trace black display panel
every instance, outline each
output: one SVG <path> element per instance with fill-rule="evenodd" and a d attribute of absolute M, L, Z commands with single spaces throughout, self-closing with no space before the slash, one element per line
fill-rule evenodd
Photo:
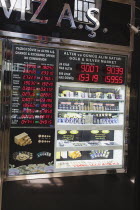
<path fill-rule="evenodd" d="M 125 83 L 126 63 L 126 61 L 127 57 L 125 56 L 119 55 L 107 54 L 83 52 L 64 50 L 60 50 L 59 53 L 59 65 L 58 80 L 60 81 L 79 82 L 90 83 L 111 84 L 120 85 Z"/>
<path fill-rule="evenodd" d="M 88 130 L 90 131 L 86 130 L 75 131 L 77 130 L 73 131 L 74 132 L 70 131 L 64 131 L 66 132 L 65 134 L 61 134 L 61 131 L 58 131 L 57 138 L 57 139 L 65 141 L 75 141 L 73 142 L 78 141 L 78 143 L 80 139 L 80 142 L 85 141 L 83 142 L 88 141 L 88 142 L 91 141 L 114 141 L 114 131 L 112 130 L 108 131 L 110 130 L 92 130 L 94 131 Z"/>
<path fill-rule="evenodd" d="M 29 126 L 34 127 L 38 126 L 53 127 L 54 125 L 54 105 L 55 85 L 56 51 L 55 49 L 52 49 L 37 47 L 22 45 L 13 45 L 13 62 L 12 85 L 12 97 L 11 120 L 11 126 L 20 126 L 24 127 Z"/>
<path fill-rule="evenodd" d="M 40 24 L 36 21 L 32 23 L 31 19 L 40 5 L 40 1 L 31 1 L 30 7 L 32 12 L 26 12 L 25 17 L 25 21 L 20 21 L 21 17 L 21 13 L 19 9 L 17 11 L 13 10 L 11 13 L 10 18 L 6 18 L 2 7 L 0 7 L 0 30 L 7 31 L 22 33 L 54 37 L 75 40 L 87 41 L 93 43 L 103 43 L 117 45 L 130 46 L 130 30 L 127 24 L 131 22 L 131 5 L 121 3 L 112 1 L 103 0 L 102 5 L 100 11 L 100 25 L 99 29 L 95 31 L 97 36 L 91 36 L 91 31 L 88 31 L 86 28 L 87 23 L 83 21 L 77 20 L 82 16 L 85 20 L 86 16 L 86 12 L 82 10 L 85 8 L 80 6 L 79 18 L 75 17 L 75 13 L 77 13 L 76 4 L 74 3 L 78 2 L 81 6 L 81 0 L 48 0 L 42 9 L 37 17 L 38 20 L 48 20 L 47 24 Z M 70 20 L 66 20 L 65 17 L 61 22 L 61 27 L 57 27 L 57 23 L 61 14 L 66 3 L 69 4 L 72 14 L 74 22 L 76 26 L 76 29 L 71 28 Z M 85 6 L 90 1 L 90 8 L 94 6 L 94 1 L 87 0 L 84 3 Z M 9 5 L 9 0 L 5 2 L 7 7 L 5 9 L 9 10 L 10 6 Z M 90 24 L 90 28 L 94 30 L 95 25 Z M 91 15 L 94 17 L 94 14 Z"/>
<path fill-rule="evenodd" d="M 10 131 L 10 142 L 9 171 L 9 176 L 18 175 L 33 174 L 53 172 L 54 168 L 53 163 L 54 165 L 54 129 L 35 128 L 29 129 L 31 128 L 11 128 Z"/>

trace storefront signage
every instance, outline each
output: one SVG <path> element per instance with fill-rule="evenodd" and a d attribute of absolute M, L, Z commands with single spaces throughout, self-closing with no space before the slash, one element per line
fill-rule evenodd
<path fill-rule="evenodd" d="M 123 137 L 123 129 L 117 130 L 119 125 L 122 129 L 123 121 L 124 90 L 127 56 L 125 55 L 120 55 L 90 52 L 86 52 L 71 50 L 23 44 L 13 43 L 11 52 L 12 58 L 12 62 L 11 76 L 12 80 L 11 89 L 10 126 L 10 137 L 9 176 L 17 175 L 40 174 L 55 172 L 66 168 L 74 170 L 90 167 L 122 167 L 122 150 L 123 146 L 120 143 Z M 96 83 L 103 83 L 107 85 L 96 85 Z M 91 83 L 87 89 L 86 82 Z"/>
<path fill-rule="evenodd" d="M 95 31 L 100 27 L 100 23 L 98 19 L 99 19 L 99 14 L 100 12 L 98 8 L 95 8 L 96 5 L 95 0 L 86 1 L 76 0 L 75 1 L 74 15 L 75 14 L 77 10 L 77 16 L 75 17 L 82 16 L 80 15 L 84 16 L 84 22 L 86 22 L 89 24 L 86 24 L 85 29 L 89 31 L 90 31 L 89 37 L 93 39 L 96 35 Z M 21 14 L 20 19 L 20 21 L 26 21 L 26 19 L 25 15 L 28 10 L 31 9 L 29 5 L 29 0 L 11 0 L 10 3 L 10 7 L 8 8 L 6 0 L 0 0 L 1 6 L 3 9 L 3 10 L 5 17 L 9 19 L 11 16 L 13 10 L 19 10 Z M 78 27 L 76 27 L 74 19 L 70 5 L 68 3 L 64 3 L 64 5 L 60 16 L 56 25 L 57 26 L 61 27 L 61 23 L 64 19 L 69 21 L 70 22 L 70 26 L 72 29 L 76 29 Z M 47 24 L 48 23 L 48 19 L 41 20 L 38 17 L 41 13 L 45 6 L 48 1 L 49 0 L 44 0 L 40 1 L 31 1 L 30 3 L 38 2 L 39 4 L 36 10 L 29 21 L 30 22 L 43 24 Z M 101 4 L 101 1 L 98 0 L 98 5 L 102 5 Z M 95 17 L 95 15 L 97 16 L 98 14 L 98 18 Z M 83 11 L 80 11 L 80 7 L 81 9 Z M 27 8 L 28 5 L 28 9 Z"/>
<path fill-rule="evenodd" d="M 117 2 L 105 0 L 104 1 L 98 0 L 63 0 L 59 1 L 53 0 L 44 0 L 40 1 L 30 0 L 0 0 L 0 31 L 6 31 L 17 32 L 23 34 L 32 34 L 42 36 L 46 36 L 59 38 L 63 38 L 69 40 L 74 40 L 92 42 L 126 46 L 130 46 L 130 30 L 127 25 L 131 22 L 131 5 L 129 5 Z M 117 15 L 119 10 L 119 16 Z"/>

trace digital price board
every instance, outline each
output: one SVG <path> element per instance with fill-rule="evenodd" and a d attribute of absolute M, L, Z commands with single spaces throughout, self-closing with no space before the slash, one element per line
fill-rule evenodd
<path fill-rule="evenodd" d="M 11 126 L 20 126 L 20 127 L 24 126 L 30 127 L 28 126 L 34 127 L 38 126 L 45 127 L 54 127 L 54 105 L 55 83 L 55 79 L 56 57 L 56 50 L 52 49 L 37 47 L 21 45 L 16 44 L 13 48 L 13 62 L 12 87 L 13 91 L 12 96 L 11 122 Z"/>
<path fill-rule="evenodd" d="M 126 61 L 127 57 L 126 56 L 107 54 L 90 53 L 86 53 L 75 51 L 64 50 L 60 50 L 59 53 L 59 65 L 58 80 L 60 81 L 81 82 L 93 83 L 110 84 L 124 84 L 125 82 L 126 65 Z"/>

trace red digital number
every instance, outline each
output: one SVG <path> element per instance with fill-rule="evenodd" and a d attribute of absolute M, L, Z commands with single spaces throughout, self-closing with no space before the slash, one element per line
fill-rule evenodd
<path fill-rule="evenodd" d="M 43 69 L 50 70 L 54 70 L 54 66 L 48 66 L 44 65 L 40 67 Z"/>
<path fill-rule="evenodd" d="M 99 76 L 98 75 L 84 74 L 79 74 L 78 79 L 79 81 L 90 82 L 88 81 L 94 82 L 98 82 L 99 78 Z"/>
<path fill-rule="evenodd" d="M 44 86 L 53 86 L 54 85 L 53 82 L 42 82 L 41 85 Z"/>
<path fill-rule="evenodd" d="M 32 102 L 36 100 L 33 98 L 22 98 L 22 102 Z"/>
<path fill-rule="evenodd" d="M 37 66 L 33 64 L 25 64 L 25 67 L 30 68 L 36 68 Z"/>
<path fill-rule="evenodd" d="M 106 70 L 107 70 L 107 74 L 112 74 L 123 75 L 124 73 L 124 68 L 112 67 L 107 67 Z"/>
<path fill-rule="evenodd" d="M 43 110 L 39 111 L 42 113 L 52 114 L 52 109 L 45 109 Z"/>
<path fill-rule="evenodd" d="M 25 69 L 24 68 L 23 73 L 33 74 L 36 74 L 36 70 L 30 70 Z"/>
<path fill-rule="evenodd" d="M 36 82 L 34 81 L 23 81 L 23 84 L 26 85 L 36 85 Z"/>
<path fill-rule="evenodd" d="M 119 68 L 120 75 L 123 75 L 124 73 L 124 68 Z"/>
<path fill-rule="evenodd" d="M 41 120 L 40 119 L 39 124 L 45 124 L 52 125 L 52 120 Z"/>
<path fill-rule="evenodd" d="M 35 96 L 35 93 L 27 92 L 22 92 L 22 96 Z"/>
<path fill-rule="evenodd" d="M 32 91 L 36 90 L 36 87 L 32 87 L 24 86 L 23 85 L 22 90 Z"/>
<path fill-rule="evenodd" d="M 106 75 L 105 80 L 106 83 L 117 84 L 122 84 L 123 82 L 123 77 L 117 76 L 107 76 Z"/>
<path fill-rule="evenodd" d="M 34 115 L 29 115 L 23 114 L 25 115 L 21 115 L 21 119 L 34 119 Z"/>
<path fill-rule="evenodd" d="M 78 80 L 81 81 L 89 81 L 90 79 L 90 75 L 88 74 L 79 74 Z"/>
<path fill-rule="evenodd" d="M 40 91 L 46 91 L 50 92 L 54 91 L 54 88 L 50 88 L 42 87 L 41 86 Z"/>
<path fill-rule="evenodd" d="M 53 77 L 49 77 L 43 76 L 42 75 L 41 80 L 46 80 L 51 81 L 55 79 Z"/>
<path fill-rule="evenodd" d="M 80 66 L 81 68 L 81 72 L 94 72 L 98 73 L 99 69 L 99 66 L 89 65 L 86 64 L 85 66 L 84 64 Z"/>
<path fill-rule="evenodd" d="M 46 115 L 40 115 L 40 119 L 52 119 L 52 115 L 48 115 L 50 114 Z"/>
<path fill-rule="evenodd" d="M 36 78 L 36 76 L 27 75 L 23 75 L 23 79 L 35 80 Z"/>
<path fill-rule="evenodd" d="M 99 76 L 97 75 L 92 75 L 92 82 L 98 82 L 99 78 Z"/>
<path fill-rule="evenodd" d="M 35 104 L 29 103 L 24 103 L 21 105 L 25 108 L 30 108 L 28 107 L 33 108 L 35 107 Z"/>
<path fill-rule="evenodd" d="M 34 124 L 34 121 L 32 120 L 21 120 L 21 124 L 23 125 L 24 124 Z"/>
<path fill-rule="evenodd" d="M 51 97 L 49 98 L 53 97 L 53 94 L 51 93 L 41 93 L 40 96 L 43 97 L 49 97 L 47 98 Z"/>
<path fill-rule="evenodd" d="M 52 104 L 41 104 L 41 108 L 52 108 Z"/>
<path fill-rule="evenodd" d="M 45 102 L 52 103 L 53 101 L 53 99 L 48 99 L 42 98 L 41 97 L 40 102 Z"/>
<path fill-rule="evenodd" d="M 35 109 L 25 109 L 27 110 L 23 109 L 22 112 L 23 113 L 31 113 L 29 114 L 35 113 Z"/>
<path fill-rule="evenodd" d="M 54 75 L 54 72 L 46 71 L 41 71 L 41 75 Z"/>

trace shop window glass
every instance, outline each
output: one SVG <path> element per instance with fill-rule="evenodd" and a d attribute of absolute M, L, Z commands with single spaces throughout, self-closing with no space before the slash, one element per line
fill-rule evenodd
<path fill-rule="evenodd" d="M 75 21 L 83 22 L 88 23 L 89 23 L 88 19 L 86 17 L 86 13 L 88 9 L 92 7 L 92 8 L 95 7 L 95 0 L 75 0 L 75 8 L 74 15 Z"/>

